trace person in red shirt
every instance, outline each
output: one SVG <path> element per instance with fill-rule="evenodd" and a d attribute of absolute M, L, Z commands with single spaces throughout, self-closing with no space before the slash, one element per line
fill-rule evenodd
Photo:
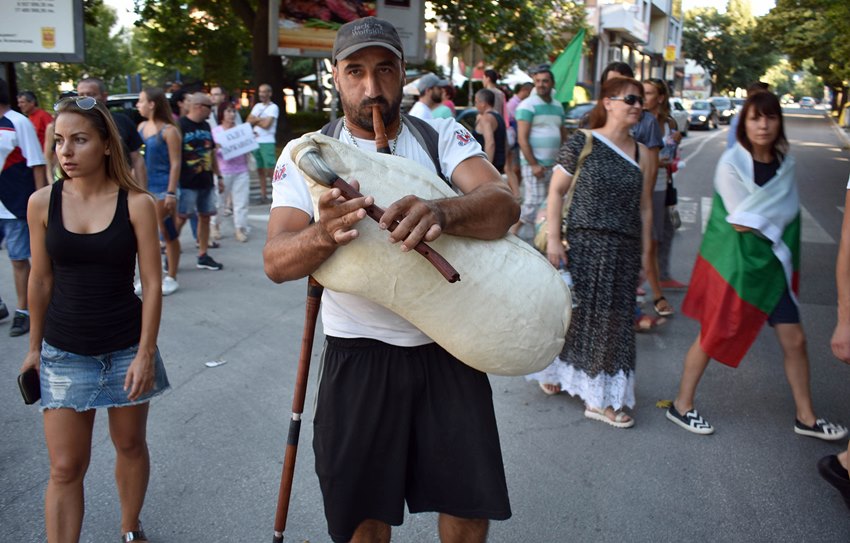
<path fill-rule="evenodd" d="M 30 91 L 23 91 L 17 95 L 17 102 L 21 113 L 28 117 L 28 118 L 35 128 L 37 137 L 43 149 L 45 138 L 45 131 L 48 125 L 53 122 L 53 116 L 38 107 L 38 101 L 34 93 Z"/>

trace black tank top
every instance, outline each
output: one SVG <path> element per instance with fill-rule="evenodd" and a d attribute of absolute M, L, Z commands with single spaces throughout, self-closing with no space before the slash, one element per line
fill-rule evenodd
<path fill-rule="evenodd" d="M 125 349 L 139 342 L 141 331 L 141 301 L 133 294 L 133 282 L 137 249 L 137 240 L 129 219 L 128 197 L 126 189 L 119 189 L 115 214 L 109 226 L 103 231 L 91 234 L 78 234 L 65 230 L 62 218 L 62 195 L 64 180 L 59 180 L 52 186 L 49 206 L 45 245 L 53 268 L 53 288 L 45 319 L 44 338 L 49 344 L 66 351 L 86 355 L 97 355 Z"/>
<path fill-rule="evenodd" d="M 492 110 L 487 112 L 493 115 L 496 119 L 497 123 L 497 127 L 494 133 L 495 147 L 494 157 L 492 163 L 500 173 L 504 173 L 504 168 L 506 161 L 506 127 L 505 122 L 501 115 Z M 476 131 L 473 131 L 473 136 L 483 148 L 485 143 L 484 136 Z"/>

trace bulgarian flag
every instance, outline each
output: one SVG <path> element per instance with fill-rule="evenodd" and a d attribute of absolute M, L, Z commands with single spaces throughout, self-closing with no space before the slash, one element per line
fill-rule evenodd
<path fill-rule="evenodd" d="M 786 290 L 790 289 L 792 299 L 797 303 L 800 244 L 800 211 L 799 196 L 794 175 L 794 159 L 786 155 L 775 177 L 760 187 L 754 183 L 752 155 L 742 146 L 738 144 L 722 155 L 715 176 L 712 209 L 682 309 L 684 314 L 701 322 L 700 346 L 710 357 L 733 367 L 737 367 Z M 747 232 L 737 232 L 732 225 L 745 226 L 753 230 Z"/>

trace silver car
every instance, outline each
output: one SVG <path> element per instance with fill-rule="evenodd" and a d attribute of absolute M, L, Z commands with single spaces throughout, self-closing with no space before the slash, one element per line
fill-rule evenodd
<path fill-rule="evenodd" d="M 681 102 L 678 98 L 672 98 L 669 100 L 670 114 L 673 117 L 677 124 L 678 130 L 683 136 L 687 136 L 689 125 L 689 114 Z"/>

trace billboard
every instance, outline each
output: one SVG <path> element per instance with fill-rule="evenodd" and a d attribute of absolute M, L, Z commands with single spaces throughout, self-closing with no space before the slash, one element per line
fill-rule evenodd
<path fill-rule="evenodd" d="M 424 0 L 270 0 L 269 52 L 273 55 L 301 57 L 330 57 L 337 29 L 345 23 L 366 16 L 376 16 L 391 22 L 397 29 L 403 45 L 406 60 L 410 62 L 422 62 L 424 58 Z"/>
<path fill-rule="evenodd" d="M 83 0 L 0 0 L 0 62 L 83 62 L 85 54 L 83 12 Z"/>

